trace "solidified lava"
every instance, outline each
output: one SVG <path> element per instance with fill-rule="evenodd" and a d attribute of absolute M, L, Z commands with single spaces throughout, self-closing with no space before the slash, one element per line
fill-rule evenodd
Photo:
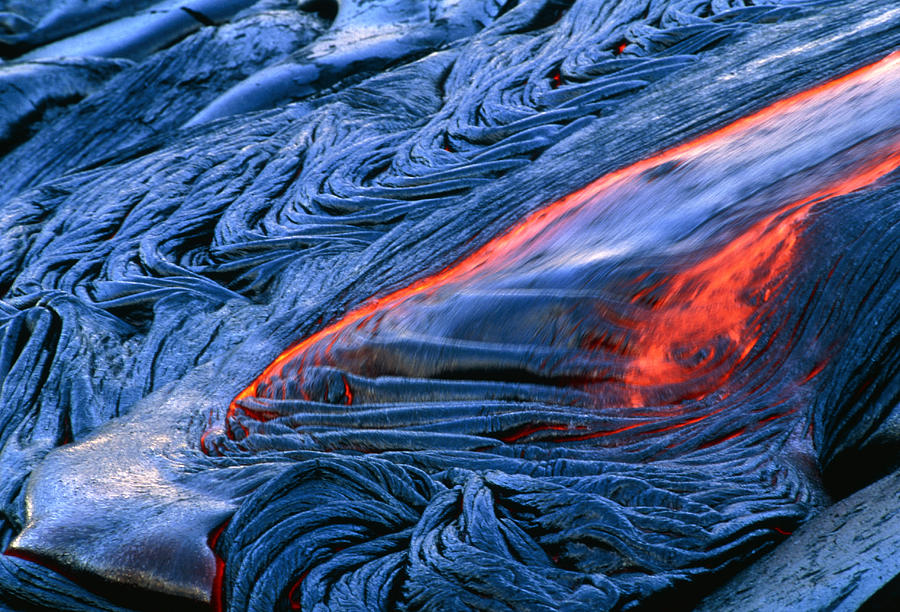
<path fill-rule="evenodd" d="M 857 490 L 900 466 L 900 54 L 900 11 L 892 0 L 518 0 L 354 0 L 34 1 L 12 1 L 0 10 L 0 525 L 0 608 L 78 612 L 174 609 L 250 610 L 560 610 L 689 609 L 741 567 L 761 577 L 725 597 L 739 608 L 789 609 L 797 597 L 826 610 L 890 597 L 897 535 L 889 480 Z M 805 551 L 799 572 L 785 549 Z"/>

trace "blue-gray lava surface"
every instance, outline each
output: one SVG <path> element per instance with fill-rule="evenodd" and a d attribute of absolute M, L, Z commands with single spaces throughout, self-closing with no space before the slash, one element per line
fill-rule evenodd
<path fill-rule="evenodd" d="M 317 0 L 5 1 L 0 4 L 0 539 L 0 606 L 15 610 L 577 610 L 690 609 L 712 591 L 738 609 L 744 604 L 722 584 L 804 526 L 828 525 L 830 509 L 875 550 L 882 533 L 837 501 L 900 468 L 900 9 L 891 0 Z M 898 564 L 875 555 L 843 560 L 837 547 L 809 609 L 867 600 L 872 610 L 897 592 Z M 877 489 L 887 526 L 896 478 Z M 787 602 L 775 580 L 755 601 Z M 792 555 L 767 557 L 760 576 Z"/>

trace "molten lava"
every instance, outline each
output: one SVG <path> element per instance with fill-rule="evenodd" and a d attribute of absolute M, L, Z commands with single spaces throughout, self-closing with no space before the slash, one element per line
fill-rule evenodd
<path fill-rule="evenodd" d="M 900 92 L 900 51 L 872 65 L 776 103 L 719 130 L 609 174 L 534 213 L 452 266 L 399 290 L 367 301 L 283 353 L 231 402 L 226 433 L 233 434 L 237 414 L 265 421 L 279 414 L 252 405 L 252 399 L 359 404 L 390 403 L 403 394 L 383 382 L 405 377 L 416 398 L 454 397 L 463 382 L 498 381 L 483 397 L 494 398 L 503 382 L 525 385 L 524 395 L 539 387 L 574 390 L 586 408 L 597 414 L 609 409 L 636 418 L 664 414 L 681 418 L 676 424 L 637 422 L 594 431 L 548 423 L 527 424 L 498 437 L 508 444 L 542 431 L 554 433 L 561 442 L 613 436 L 641 427 L 646 435 L 693 425 L 726 409 L 727 403 L 694 411 L 676 407 L 715 395 L 720 402 L 736 391 L 729 382 L 737 376 L 764 376 L 756 358 L 776 343 L 786 355 L 794 335 L 775 314 L 790 297 L 789 279 L 803 264 L 803 232 L 818 203 L 864 188 L 900 166 L 900 127 L 894 112 Z M 807 384 L 821 371 L 830 356 L 819 346 L 801 347 L 813 364 L 794 385 Z M 846 125 L 835 110 L 851 104 L 857 109 L 853 125 Z M 626 282 L 621 277 L 622 263 L 644 269 Z M 748 426 L 741 426 L 718 437 L 723 442 L 738 437 Z M 674 408 L 645 414 L 640 407 L 666 405 Z M 441 381 L 434 392 L 422 380 Z"/>

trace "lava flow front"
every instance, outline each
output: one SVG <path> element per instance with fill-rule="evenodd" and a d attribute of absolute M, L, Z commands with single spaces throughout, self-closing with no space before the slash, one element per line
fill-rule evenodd
<path fill-rule="evenodd" d="M 437 427 L 451 417 L 417 417 L 371 424 L 320 418 L 324 405 L 353 405 L 349 410 L 430 402 L 514 402 L 577 408 L 583 418 L 533 418 L 452 431 L 504 441 L 576 441 L 620 445 L 629 438 L 689 428 L 738 404 L 734 397 L 769 392 L 768 409 L 755 410 L 753 419 L 735 418 L 714 440 L 729 439 L 796 410 L 802 391 L 825 367 L 842 330 L 803 334 L 805 305 L 811 298 L 798 291 L 813 251 L 804 234 L 819 205 L 872 184 L 900 166 L 900 52 L 877 63 L 777 103 L 724 128 L 617 171 L 536 212 L 454 265 L 384 296 L 371 299 L 284 352 L 232 401 L 225 423 L 204 435 L 205 449 L 248 436 L 248 423 L 283 418 L 295 430 L 312 433 L 344 428 Z M 855 121 L 847 122 L 840 110 L 853 105 Z M 297 418 L 316 411 L 319 418 Z"/>

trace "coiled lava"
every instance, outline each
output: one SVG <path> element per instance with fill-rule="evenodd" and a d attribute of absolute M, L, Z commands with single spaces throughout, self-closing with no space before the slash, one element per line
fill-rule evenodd
<path fill-rule="evenodd" d="M 900 468 L 900 170 L 900 10 L 889 0 L 538 0 L 194 1 L 9 2 L 0 15 L 0 529 L 0 608 L 78 612 L 174 609 L 251 610 L 575 610 L 690 609 L 714 590 L 740 608 L 790 609 L 799 598 L 822 610 L 876 601 L 900 566 L 884 552 L 900 546 L 890 506 L 897 476 L 867 484 Z M 762 584 L 733 588 L 724 582 L 739 569 Z"/>

